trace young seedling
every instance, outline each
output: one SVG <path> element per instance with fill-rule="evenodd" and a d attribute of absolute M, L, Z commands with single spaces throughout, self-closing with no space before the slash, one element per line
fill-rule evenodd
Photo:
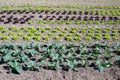
<path fill-rule="evenodd" d="M 39 32 L 37 32 L 33 35 L 37 36 L 41 36 L 41 33 Z"/>
<path fill-rule="evenodd" d="M 57 33 L 57 31 L 59 30 L 56 29 L 52 30 L 52 33 Z"/>
<path fill-rule="evenodd" d="M 7 29 L 3 29 L 2 32 L 3 33 L 8 32 L 8 30 Z"/>
<path fill-rule="evenodd" d="M 54 39 L 56 40 L 60 40 L 60 37 L 59 36 L 55 36 Z"/>
<path fill-rule="evenodd" d="M 88 36 L 85 36 L 84 39 L 85 40 L 89 40 L 92 39 Z"/>
<path fill-rule="evenodd" d="M 95 33 L 101 33 L 101 30 L 97 29 L 96 28 Z"/>
<path fill-rule="evenodd" d="M 0 26 L 0 30 L 4 29 L 4 27 L 2 26 Z"/>
<path fill-rule="evenodd" d="M 75 33 L 77 31 L 75 30 L 70 30 L 70 33 Z"/>
<path fill-rule="evenodd" d="M 44 35 L 43 40 L 48 40 L 49 38 L 49 36 L 45 36 Z"/>
<path fill-rule="evenodd" d="M 29 19 L 28 24 L 33 24 L 34 22 L 34 20 L 30 20 Z"/>
<path fill-rule="evenodd" d="M 51 30 L 51 27 L 49 26 L 45 28 L 47 30 Z"/>
<path fill-rule="evenodd" d="M 60 27 L 55 27 L 55 29 L 59 31 L 60 29 Z"/>
<path fill-rule="evenodd" d="M 4 35 L 2 35 L 1 38 L 3 40 L 8 40 L 10 38 L 8 36 Z"/>
<path fill-rule="evenodd" d="M 34 33 L 28 33 L 28 36 L 34 36 Z"/>
<path fill-rule="evenodd" d="M 48 33 L 48 37 L 49 35 L 50 37 L 54 35 L 53 33 Z"/>
<path fill-rule="evenodd" d="M 92 37 L 93 35 L 93 33 L 88 33 L 87 35 L 88 37 Z"/>
<path fill-rule="evenodd" d="M 18 40 L 19 38 L 19 36 L 12 36 L 12 40 Z"/>
<path fill-rule="evenodd" d="M 108 34 L 104 34 L 104 39 L 108 39 L 106 40 L 110 39 L 110 35 Z"/>
<path fill-rule="evenodd" d="M 77 37 L 81 37 L 81 35 L 82 34 L 78 33 L 74 35 Z"/>
<path fill-rule="evenodd" d="M 24 36 L 23 39 L 26 40 L 30 40 L 31 39 L 30 36 Z"/>
<path fill-rule="evenodd" d="M 118 36 L 112 36 L 113 41 L 114 40 L 118 40 Z"/>
<path fill-rule="evenodd" d="M 63 37 L 61 36 L 65 36 L 65 33 L 60 33 L 58 36 Z"/>
<path fill-rule="evenodd" d="M 23 34 L 24 33 L 20 32 L 19 31 L 18 36 L 23 36 Z"/>
<path fill-rule="evenodd" d="M 78 28 L 74 27 L 73 26 L 72 30 L 78 30 Z"/>
<path fill-rule="evenodd" d="M 80 37 L 76 36 L 75 35 L 74 40 L 79 41 L 80 39 Z"/>
<path fill-rule="evenodd" d="M 87 30 L 87 28 L 83 28 L 79 31 L 82 33 L 85 33 Z"/>
<path fill-rule="evenodd" d="M 14 32 L 10 32 L 10 33 L 8 34 L 12 36 L 16 34 Z"/>
<path fill-rule="evenodd" d="M 40 40 L 40 36 L 33 36 L 33 39 L 36 40 Z"/>
<path fill-rule="evenodd" d="M 43 33 L 47 31 L 45 29 L 41 29 L 41 33 Z"/>
<path fill-rule="evenodd" d="M 65 40 L 70 41 L 72 40 L 72 36 L 67 36 L 66 35 Z"/>
<path fill-rule="evenodd" d="M 66 31 L 70 29 L 66 27 L 64 30 L 66 30 Z"/>
<path fill-rule="evenodd" d="M 17 28 L 15 26 L 11 26 L 9 29 L 9 30 L 13 30 Z"/>

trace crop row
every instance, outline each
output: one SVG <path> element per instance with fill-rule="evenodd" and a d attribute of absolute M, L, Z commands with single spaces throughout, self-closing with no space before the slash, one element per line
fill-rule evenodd
<path fill-rule="evenodd" d="M 120 6 L 2 6 L 0 9 L 1 10 L 50 10 L 57 9 L 58 10 L 67 8 L 68 9 L 120 9 Z"/>
<path fill-rule="evenodd" d="M 73 24 L 77 24 L 75 25 L 82 24 L 97 24 L 95 25 L 100 24 L 111 24 L 109 25 L 114 24 L 120 24 L 120 20 L 106 20 L 108 21 L 104 20 L 94 20 L 96 21 L 90 20 L 30 20 L 26 23 L 31 24 L 38 24 L 36 25 L 43 24 L 68 24 L 66 25 Z M 22 23 L 23 24 L 26 22 Z M 18 23 L 13 23 L 16 24 Z M 5 22 L 5 24 L 6 24 L 6 23 Z"/>
<path fill-rule="evenodd" d="M 0 63 L 3 64 L 7 64 L 7 66 L 8 72 L 17 73 L 22 73 L 23 70 L 28 70 L 39 71 L 41 67 L 42 68 L 55 70 L 59 69 L 66 70 L 73 69 L 71 70 L 76 70 L 80 67 L 93 67 L 99 69 L 99 70 L 101 73 L 104 69 L 105 68 L 115 65 L 120 65 L 120 43 L 113 44 L 99 43 L 92 43 L 91 45 L 80 43 L 80 44 L 76 46 L 75 44 L 71 43 L 54 43 L 56 42 L 42 44 L 35 42 L 24 44 L 17 44 L 6 42 L 2 44 L 0 44 Z"/>
<path fill-rule="evenodd" d="M 62 41 L 60 40 L 70 41 L 74 41 L 89 40 L 99 40 L 97 41 L 106 40 L 119 40 L 120 38 L 120 28 L 110 28 L 108 27 L 104 28 L 100 28 L 90 27 L 92 28 L 84 27 L 85 28 L 71 27 L 72 28 L 64 27 L 65 28 L 55 27 L 53 28 L 49 26 L 47 27 L 36 27 L 36 28 L 32 26 L 30 27 L 18 27 L 12 26 L 8 28 L 6 28 L 2 26 L 0 26 L 0 39 L 3 40 L 25 40 L 27 41 L 34 40 L 38 41 L 43 40 L 47 41 L 50 40 L 55 40 Z"/>
<path fill-rule="evenodd" d="M 0 14 L 46 14 L 50 15 L 54 14 L 59 15 L 101 15 L 105 16 L 103 15 L 116 16 L 120 16 L 120 10 L 118 9 L 114 9 L 116 10 L 85 10 L 75 11 L 71 10 L 73 11 L 67 10 L 69 11 L 63 10 L 58 11 L 54 10 L 50 11 L 46 10 L 37 11 L 33 10 L 26 10 L 28 11 L 22 10 L 16 10 L 4 11 L 0 11 Z"/>
<path fill-rule="evenodd" d="M 32 15 L 28 16 L 26 15 L 22 15 L 18 17 L 19 16 L 6 15 L 8 16 L 3 15 L 1 16 L 0 17 L 0 22 L 6 24 L 12 23 L 13 24 L 25 24 L 25 23 L 29 24 L 27 23 L 32 24 L 32 23 L 39 24 L 43 23 L 48 24 L 46 23 L 50 24 L 49 23 L 53 24 L 57 23 L 58 24 L 65 24 L 63 23 L 70 24 L 70 23 L 77 24 L 100 24 L 98 23 L 107 24 L 118 24 L 120 23 L 120 19 L 119 17 L 111 16 L 76 16 L 78 15 L 74 16 L 67 16 L 69 15 L 62 16 L 52 15 L 54 16 L 50 15 L 52 16 L 44 15 Z"/>

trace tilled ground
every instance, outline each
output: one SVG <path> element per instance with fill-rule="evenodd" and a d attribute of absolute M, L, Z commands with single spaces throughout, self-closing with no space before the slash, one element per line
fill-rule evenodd
<path fill-rule="evenodd" d="M 37 1 L 31 0 L 15 0 L 17 1 L 9 0 L 3 0 L 5 1 L 1 0 L 0 1 L 0 3 L 3 5 L 9 5 L 16 6 L 20 5 L 18 6 L 29 5 L 33 5 L 34 6 L 39 5 L 46 6 L 44 5 L 49 6 L 64 6 L 62 5 L 68 6 L 69 5 L 76 6 L 80 5 L 81 6 L 106 6 L 115 5 L 119 5 L 120 4 L 120 0 L 83 0 L 85 1 L 81 0 L 35 0 Z"/>
<path fill-rule="evenodd" d="M 87 13 L 84 14 L 80 12 L 72 12 L 74 13 L 67 12 L 61 11 L 63 12 L 45 12 L 25 11 L 21 12 L 23 11 L 18 12 L 14 11 L 12 12 L 5 12 L 0 14 L 0 24 L 7 27 L 5 28 L 7 28 L 13 25 L 20 27 L 25 26 L 37 26 L 35 27 L 42 26 L 50 26 L 53 28 L 55 28 L 55 26 L 58 26 L 62 28 L 65 28 L 66 26 L 70 28 L 75 26 L 77 27 L 81 27 L 88 26 L 86 27 L 94 26 L 100 28 L 110 27 L 114 27 L 119 28 L 120 25 L 106 25 L 108 24 L 102 25 L 77 25 L 73 24 L 69 25 L 50 25 L 35 25 L 37 24 L 29 25 L 27 22 L 32 19 L 37 21 L 38 20 L 94 20 L 92 21 L 97 20 L 120 20 L 120 16 L 104 16 L 95 14 L 91 14 Z M 0 65 L 0 80 L 120 80 L 120 67 L 116 66 L 110 67 L 112 68 L 107 68 L 102 72 L 101 73 L 97 70 L 89 67 L 85 68 L 79 68 L 78 72 L 72 71 L 73 70 L 68 71 L 56 70 L 58 71 L 42 69 L 38 72 L 32 71 L 25 71 L 20 75 L 11 73 L 9 74 L 5 71 L 8 71 L 4 69 L 6 65 L 2 64 L 4 65 Z M 34 1 L 35 0 L 31 1 L 24 0 L 22 1 L 15 1 L 17 2 L 13 5 L 31 4 L 31 3 L 34 5 L 46 5 L 47 2 L 47 5 L 64 5 L 62 4 L 67 5 L 91 5 L 89 6 L 98 5 L 106 5 L 104 6 L 111 5 L 119 5 L 120 1 L 118 0 L 100 0 L 93 0 L 90 2 L 87 0 L 82 1 L 80 0 L 72 0 L 68 2 L 68 0 L 63 1 L 59 0 L 55 1 L 56 0 L 44 0 L 38 1 L 40 0 Z M 10 0 L 6 0 L 6 2 L 2 2 L 2 5 L 9 4 L 11 4 L 11 6 L 14 2 Z M 15 43 L 23 43 L 22 39 L 21 39 L 17 41 L 10 40 L 11 42 Z M 109 43 L 115 42 L 119 42 L 120 40 L 120 38 L 116 41 L 110 41 L 112 40 L 105 41 Z M 82 41 L 85 43 L 91 42 L 95 42 L 95 40 L 91 40 L 93 41 Z M 62 32 L 58 32 L 56 35 L 60 33 Z M 52 38 L 50 41 L 54 41 Z M 37 41 L 40 42 L 45 42 L 43 41 Z M 48 34 L 46 33 L 42 35 L 45 36 L 43 35 Z M 0 42 L 2 43 L 3 41 L 1 40 Z M 28 34 L 23 33 L 26 35 Z M 64 41 L 65 40 L 61 41 L 64 42 Z M 24 41 L 27 42 L 29 41 Z M 74 42 L 76 41 L 71 41 Z M 118 36 L 120 37 L 120 35 Z M 39 3 L 36 3 L 37 2 Z M 112 35 L 112 32 L 111 33 Z"/>
<path fill-rule="evenodd" d="M 9 74 L 5 72 L 7 71 L 3 69 L 4 68 L 2 67 L 6 65 L 2 65 L 0 67 L 0 80 L 120 80 L 120 68 L 118 66 L 114 66 L 110 68 L 106 68 L 103 72 L 100 73 L 99 71 L 89 67 L 85 68 L 79 68 L 78 72 L 70 70 L 68 71 L 57 70 L 57 71 L 52 70 L 48 70 L 42 69 L 38 72 L 32 71 L 25 71 L 21 74 L 20 75 L 16 74 L 11 74 L 13 73 Z"/>
<path fill-rule="evenodd" d="M 71 12 L 73 11 L 24 11 L 20 10 L 16 11 L 12 10 L 14 11 L 10 10 L 12 11 L 1 11 L 0 14 L 0 23 L 5 24 L 10 24 L 8 23 L 17 24 L 28 24 L 29 20 L 33 20 L 37 22 L 37 21 L 42 20 L 71 20 L 73 21 L 78 20 L 83 21 L 81 20 L 88 21 L 88 20 L 95 21 L 103 21 L 101 20 L 105 21 L 112 20 L 110 21 L 120 20 L 120 16 L 116 15 L 108 15 L 104 14 L 106 15 L 101 15 L 97 13 L 86 12 L 76 11 Z"/>

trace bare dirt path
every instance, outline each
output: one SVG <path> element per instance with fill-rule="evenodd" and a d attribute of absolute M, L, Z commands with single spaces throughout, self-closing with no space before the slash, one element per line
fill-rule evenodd
<path fill-rule="evenodd" d="M 0 67 L 0 80 L 120 80 L 120 68 L 116 66 L 115 66 L 111 68 L 107 68 L 102 72 L 100 73 L 99 71 L 89 67 L 87 68 L 79 68 L 79 71 L 77 72 L 71 70 L 67 71 L 57 70 L 59 71 L 48 70 L 42 69 L 38 72 L 32 71 L 25 71 L 21 74 L 20 75 L 18 74 L 12 74 L 14 73 L 9 74 L 5 73 L 7 71 L 3 69 L 3 65 L 1 66 Z"/>
<path fill-rule="evenodd" d="M 120 0 L 0 0 L 0 4 L 3 5 L 10 5 L 15 6 L 13 5 L 17 6 L 26 5 L 30 4 L 28 5 L 32 5 L 37 6 L 35 5 L 41 6 L 39 5 L 44 6 L 44 5 L 51 6 L 59 6 L 66 5 L 79 6 L 77 5 L 84 6 L 101 6 L 99 5 L 103 6 L 116 5 L 120 5 Z"/>

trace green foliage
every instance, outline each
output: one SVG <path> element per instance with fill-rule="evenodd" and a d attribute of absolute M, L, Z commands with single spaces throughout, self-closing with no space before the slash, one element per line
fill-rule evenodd
<path fill-rule="evenodd" d="M 24 36 L 23 39 L 26 40 L 30 40 L 31 39 L 30 36 Z"/>
<path fill-rule="evenodd" d="M 36 40 L 40 40 L 40 36 L 34 36 L 33 39 Z"/>
<path fill-rule="evenodd" d="M 34 22 L 34 20 L 30 20 L 29 19 L 28 24 L 33 24 Z"/>
<path fill-rule="evenodd" d="M 48 40 L 49 38 L 49 36 L 45 36 L 44 35 L 43 40 Z"/>
<path fill-rule="evenodd" d="M 63 37 L 61 36 L 65 36 L 65 32 L 64 34 L 63 32 L 58 35 L 58 36 Z"/>
<path fill-rule="evenodd" d="M 8 34 L 12 36 L 16 34 L 14 32 L 10 32 L 10 33 Z"/>
<path fill-rule="evenodd" d="M 2 44 L 0 44 L 0 51 L 1 55 L 0 58 L 0 62 L 3 63 L 8 64 L 8 68 L 9 72 L 17 73 L 21 74 L 23 70 L 31 70 L 35 71 L 35 70 L 39 71 L 40 68 L 45 67 L 51 69 L 63 69 L 70 70 L 68 69 L 76 70 L 80 67 L 87 67 L 92 65 L 90 64 L 95 65 L 92 67 L 98 68 L 101 73 L 104 69 L 104 68 L 109 67 L 114 63 L 110 61 L 114 58 L 116 63 L 116 60 L 119 66 L 120 64 L 120 60 L 115 58 L 116 54 L 114 54 L 120 52 L 120 44 L 118 43 L 114 44 L 98 43 L 94 43 L 90 45 L 81 43 L 77 46 L 76 47 L 74 43 L 68 43 L 62 44 L 64 43 L 58 43 L 54 42 L 50 43 L 41 44 L 37 42 L 33 42 L 25 44 L 17 44 L 6 42 Z M 120 57 L 118 54 L 117 57 Z M 113 51 L 116 50 L 116 52 Z"/>
<path fill-rule="evenodd" d="M 110 39 L 110 35 L 108 34 L 104 34 L 104 39 Z"/>
<path fill-rule="evenodd" d="M 74 37 L 74 40 L 79 41 L 80 39 L 80 37 L 76 37 L 78 36 Z"/>
<path fill-rule="evenodd" d="M 14 40 L 18 40 L 19 38 L 19 36 L 12 36 L 13 41 Z"/>
<path fill-rule="evenodd" d="M 8 36 L 4 35 L 2 35 L 1 38 L 3 40 L 8 40 L 10 38 Z"/>
<path fill-rule="evenodd" d="M 60 40 L 60 37 L 59 36 L 55 36 L 54 39 L 56 40 Z"/>
<path fill-rule="evenodd" d="M 47 30 L 51 30 L 51 27 L 49 26 L 45 28 Z"/>
<path fill-rule="evenodd" d="M 85 35 L 84 40 L 90 40 L 91 38 L 92 37 L 86 36 Z"/>
<path fill-rule="evenodd" d="M 66 35 L 65 40 L 70 41 L 72 40 L 72 36 L 67 36 Z"/>

